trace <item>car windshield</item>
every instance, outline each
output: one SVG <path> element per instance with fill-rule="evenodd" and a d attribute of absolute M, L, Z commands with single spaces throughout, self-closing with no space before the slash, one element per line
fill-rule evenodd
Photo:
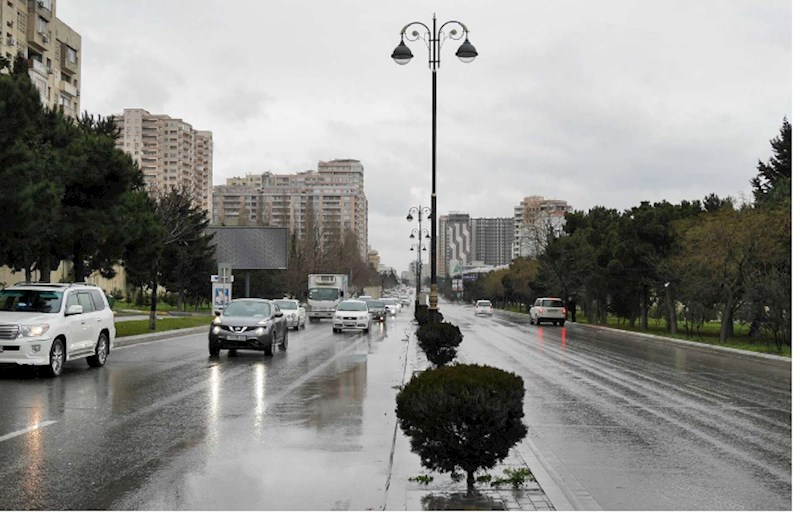
<path fill-rule="evenodd" d="M 292 300 L 277 300 L 275 302 L 281 310 L 297 310 L 298 306 L 296 302 Z"/>
<path fill-rule="evenodd" d="M 366 302 L 343 302 L 338 306 L 338 310 L 343 311 L 364 311 L 368 310 Z"/>
<path fill-rule="evenodd" d="M 478 301 L 477 304 L 477 306 L 482 307 L 489 307 L 491 306 L 491 302 L 487 301 Z"/>
<path fill-rule="evenodd" d="M 547 307 L 563 307 L 564 305 L 563 301 L 561 300 L 543 300 L 542 302 L 542 306 Z"/>
<path fill-rule="evenodd" d="M 384 302 L 380 301 L 367 301 L 368 308 L 371 309 L 383 309 L 386 307 L 385 306 Z"/>
<path fill-rule="evenodd" d="M 269 304 L 265 302 L 243 301 L 231 302 L 226 308 L 223 313 L 224 316 L 247 317 L 257 317 L 261 318 L 269 316 L 271 309 Z"/>
<path fill-rule="evenodd" d="M 308 298 L 312 300 L 333 301 L 339 299 L 339 290 L 335 288 L 310 288 L 309 291 Z"/>
<path fill-rule="evenodd" d="M 61 303 L 64 294 L 60 291 L 50 291 L 23 289 L 7 290 L 0 290 L 0 311 L 16 311 L 46 313 L 56 313 L 60 311 Z"/>

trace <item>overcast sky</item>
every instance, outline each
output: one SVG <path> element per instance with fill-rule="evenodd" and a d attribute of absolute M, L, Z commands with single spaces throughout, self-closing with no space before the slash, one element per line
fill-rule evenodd
<path fill-rule="evenodd" d="M 437 207 L 441 214 L 460 210 L 474 217 L 512 217 L 514 207 L 528 194 L 566 200 L 578 211 L 603 206 L 624 211 L 645 200 L 678 203 L 712 194 L 749 198 L 758 160 L 767 160 L 784 116 L 791 120 L 791 2 L 787 0 L 464 0 L 458 1 L 288 0 L 58 0 L 57 16 L 82 36 L 81 109 L 98 116 L 119 113 L 125 108 L 139 108 L 185 120 L 198 130 L 211 130 L 214 142 L 214 184 L 224 184 L 225 178 L 266 171 L 289 173 L 316 169 L 318 161 L 352 157 L 363 162 L 369 211 L 369 244 L 381 254 L 382 262 L 404 271 L 412 258 L 408 236 L 413 225 L 404 220 L 411 206 L 431 204 L 431 75 L 423 42 L 406 42 L 416 57 L 406 66 L 397 66 L 390 57 L 405 23 L 455 20 L 463 21 L 480 56 L 468 65 L 453 56 L 460 42 L 445 40 L 438 77 Z"/>

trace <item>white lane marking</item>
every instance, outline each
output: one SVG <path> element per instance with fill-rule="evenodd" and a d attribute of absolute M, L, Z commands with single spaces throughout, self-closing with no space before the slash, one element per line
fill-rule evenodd
<path fill-rule="evenodd" d="M 0 442 L 13 438 L 20 435 L 28 433 L 52 424 L 56 423 L 58 421 L 44 421 L 27 428 L 0 436 Z"/>

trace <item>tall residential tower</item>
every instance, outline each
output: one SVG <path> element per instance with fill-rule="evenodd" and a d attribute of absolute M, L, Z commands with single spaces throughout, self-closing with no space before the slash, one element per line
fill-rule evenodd
<path fill-rule="evenodd" d="M 117 138 L 117 147 L 129 154 L 143 172 L 147 190 L 152 196 L 179 188 L 187 188 L 191 191 L 196 207 L 210 213 L 213 170 L 213 141 L 211 132 L 196 130 L 183 120 L 164 115 L 151 114 L 143 109 L 125 109 L 123 113 L 113 116 L 121 135 Z"/>
<path fill-rule="evenodd" d="M 9 60 L 13 64 L 17 56 L 26 59 L 31 80 L 39 92 L 43 106 L 61 108 L 66 115 L 76 118 L 80 115 L 81 36 L 56 17 L 56 0 L 1 0 L 0 5 L 0 55 Z"/>

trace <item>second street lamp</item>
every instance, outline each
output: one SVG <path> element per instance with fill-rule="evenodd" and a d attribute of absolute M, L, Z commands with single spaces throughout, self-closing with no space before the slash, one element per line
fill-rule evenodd
<path fill-rule="evenodd" d="M 430 252 L 431 271 L 430 316 L 433 321 L 438 315 L 437 249 L 436 178 L 436 109 L 437 93 L 436 76 L 440 61 L 441 46 L 447 38 L 458 40 L 465 38 L 455 54 L 462 62 L 470 63 L 478 54 L 475 48 L 469 41 L 467 27 L 461 22 L 454 20 L 446 22 L 437 30 L 436 17 L 434 13 L 432 29 L 420 22 L 412 22 L 404 26 L 400 31 L 401 41 L 391 55 L 395 62 L 401 65 L 407 64 L 413 57 L 411 50 L 405 45 L 405 38 L 410 41 L 423 40 L 428 49 L 428 63 L 432 73 L 432 174 Z M 424 32 L 423 36 L 415 29 L 418 25 Z M 444 31 L 448 26 L 450 31 Z"/>
<path fill-rule="evenodd" d="M 410 208 L 406 219 L 410 222 L 414 220 L 414 213 L 417 217 L 419 228 L 413 229 L 410 238 L 414 239 L 414 232 L 420 233 L 424 231 L 426 232 L 426 239 L 430 239 L 429 231 L 422 229 L 422 217 L 423 213 L 429 214 L 428 215 L 427 219 L 431 219 L 431 208 L 420 206 Z M 420 279 L 421 275 L 421 256 L 422 248 L 421 244 L 422 236 L 420 235 L 417 254 L 418 258 L 417 269 L 417 276 L 415 307 L 420 304 L 421 283 Z"/>

